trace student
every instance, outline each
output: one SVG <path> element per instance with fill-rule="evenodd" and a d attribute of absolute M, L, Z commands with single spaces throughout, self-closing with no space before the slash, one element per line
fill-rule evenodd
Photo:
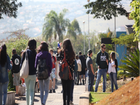
<path fill-rule="evenodd" d="M 51 92 L 55 93 L 56 92 L 55 89 L 55 84 L 56 72 L 57 72 L 56 69 L 57 71 L 56 66 L 56 58 L 57 57 L 53 56 L 53 49 L 50 49 L 50 52 L 52 60 L 52 70 L 50 75 L 50 79 L 49 88 L 50 92 L 48 93 L 53 93 Z M 53 88 L 52 86 L 53 83 Z M 52 80 L 53 78 L 53 82 Z"/>
<path fill-rule="evenodd" d="M 79 76 L 82 69 L 81 61 L 78 56 L 79 55 L 76 55 L 76 59 L 78 67 L 78 69 L 76 73 L 77 73 L 77 85 L 79 85 Z"/>
<path fill-rule="evenodd" d="M 81 81 L 81 77 L 83 77 L 83 81 L 82 79 L 83 83 L 84 86 L 85 82 L 85 78 L 86 68 L 86 62 L 85 58 L 82 54 L 80 50 L 79 54 L 79 58 L 81 61 L 82 67 L 82 71 L 80 73 L 80 84 L 82 84 Z"/>
<path fill-rule="evenodd" d="M 27 78 L 25 78 L 26 90 L 26 99 L 27 105 L 33 105 L 34 101 L 34 90 L 36 78 L 36 68 L 34 67 L 35 63 L 36 51 L 35 52 L 36 46 L 36 40 L 33 39 L 29 40 L 28 44 L 28 48 L 24 51 L 21 62 L 21 67 L 25 58 L 27 52 L 29 64 L 29 74 Z"/>
<path fill-rule="evenodd" d="M 8 55 L 7 54 L 7 50 L 6 52 L 7 49 L 5 44 L 3 45 L 2 46 L 0 52 L 0 105 L 5 105 L 6 103 L 7 95 L 8 81 L 9 83 L 8 73 L 11 68 L 10 61 L 10 59 Z"/>
<path fill-rule="evenodd" d="M 95 86 L 95 92 L 97 92 L 98 87 L 100 80 L 102 74 L 103 76 L 103 92 L 107 91 L 106 90 L 106 75 L 108 63 L 108 53 L 105 52 L 106 47 L 105 44 L 101 44 L 101 50 L 97 55 L 96 64 L 97 62 L 98 67 L 97 78 Z"/>
<path fill-rule="evenodd" d="M 113 93 L 114 89 L 114 83 L 115 85 L 116 91 L 118 88 L 116 76 L 116 71 L 115 67 L 116 69 L 115 60 L 115 53 L 113 51 L 110 55 L 111 60 L 109 62 L 108 72 L 110 76 L 111 84 L 111 89 Z"/>
<path fill-rule="evenodd" d="M 13 78 L 13 85 L 16 86 L 16 96 L 18 96 L 18 87 L 20 84 L 20 73 L 19 75 L 20 71 L 19 73 L 20 69 L 20 65 L 21 59 L 19 55 L 17 55 L 16 50 L 17 49 L 13 49 L 12 52 L 13 55 L 11 59 L 12 63 L 12 69 L 11 70 Z"/>
<path fill-rule="evenodd" d="M 63 49 L 60 50 L 58 56 L 57 54 L 57 59 L 58 61 L 62 61 L 64 57 L 64 52 L 66 55 L 66 60 L 68 64 L 70 69 L 70 73 L 72 76 L 73 78 L 73 74 L 75 67 L 75 54 L 71 43 L 70 39 L 65 39 L 63 42 Z M 61 79 L 62 83 L 63 93 L 63 105 L 69 105 L 70 103 L 70 95 L 72 82 L 72 78 L 70 78 L 67 80 Z"/>
<path fill-rule="evenodd" d="M 46 79 L 41 80 L 37 79 L 39 80 L 40 91 L 41 105 L 45 105 L 46 101 L 48 97 L 49 89 L 49 78 L 52 68 L 52 60 L 51 55 L 48 50 L 48 44 L 45 42 L 41 42 L 39 53 L 36 55 L 35 64 L 35 66 L 36 70 L 39 63 L 38 61 L 41 59 L 45 59 L 46 60 L 46 64 L 48 72 L 48 78 Z M 45 95 L 44 93 L 45 91 Z"/>
<path fill-rule="evenodd" d="M 91 60 L 92 54 L 92 50 L 88 50 L 88 56 L 86 60 L 86 63 L 88 75 L 88 91 L 93 91 L 94 79 L 94 72 L 92 58 Z"/>

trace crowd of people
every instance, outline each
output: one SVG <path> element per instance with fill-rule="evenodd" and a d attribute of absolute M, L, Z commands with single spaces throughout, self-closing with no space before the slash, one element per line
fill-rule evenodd
<path fill-rule="evenodd" d="M 87 52 L 87 58 L 85 58 L 84 54 L 83 56 L 81 51 L 76 55 L 73 49 L 70 39 L 66 39 L 63 41 L 62 48 L 60 45 L 57 49 L 57 53 L 55 57 L 51 48 L 49 51 L 49 47 L 48 45 L 45 41 L 41 42 L 39 47 L 38 47 L 36 51 L 36 40 L 32 39 L 28 42 L 27 48 L 21 53 L 21 57 L 16 53 L 16 49 L 11 50 L 13 55 L 11 59 L 11 61 L 7 53 L 7 49 L 5 44 L 1 46 L 0 53 L 0 105 L 5 105 L 6 103 L 7 91 L 9 79 L 8 78 L 8 72 L 11 70 L 13 78 L 13 84 L 16 88 L 16 94 L 14 95 L 18 96 L 18 87 L 20 83 L 20 80 L 25 80 L 26 88 L 26 99 L 27 105 L 34 105 L 34 95 L 35 83 L 37 79 L 39 82 L 40 95 L 41 101 L 41 105 L 45 105 L 49 93 L 55 93 L 55 82 L 57 70 L 56 62 L 60 63 L 59 64 L 59 75 L 61 79 L 62 86 L 63 100 L 63 105 L 73 105 L 73 96 L 74 84 L 79 85 L 83 85 L 88 84 L 88 91 L 93 91 L 94 79 L 95 72 L 93 68 L 92 55 L 92 50 L 89 49 Z M 96 83 L 95 84 L 95 92 L 97 92 L 99 83 L 100 81 L 101 75 L 103 75 L 103 92 L 107 91 L 106 90 L 106 73 L 109 73 L 111 82 L 111 88 L 113 93 L 114 89 L 114 83 L 117 90 L 118 89 L 117 82 L 117 61 L 115 58 L 115 54 L 113 51 L 110 55 L 110 61 L 109 58 L 108 53 L 105 52 L 106 47 L 105 44 L 101 44 L 101 51 L 97 54 L 97 58 L 96 62 L 98 67 Z M 22 67 L 23 63 L 26 58 L 28 58 L 29 68 L 29 73 L 28 77 L 24 79 L 20 77 L 20 68 Z M 41 60 L 45 61 L 45 64 L 47 68 L 47 74 L 48 76 L 44 79 L 42 79 L 38 78 L 37 74 L 39 75 L 37 71 L 40 69 L 39 66 Z M 86 79 L 88 79 L 88 83 L 86 83 Z"/>

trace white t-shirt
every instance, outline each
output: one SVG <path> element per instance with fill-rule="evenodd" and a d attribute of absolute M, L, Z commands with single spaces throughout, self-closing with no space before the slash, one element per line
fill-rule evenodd
<path fill-rule="evenodd" d="M 112 66 L 115 65 L 115 61 L 111 62 L 109 62 L 108 71 L 108 73 L 112 73 L 110 72 L 116 73 L 115 67 Z"/>

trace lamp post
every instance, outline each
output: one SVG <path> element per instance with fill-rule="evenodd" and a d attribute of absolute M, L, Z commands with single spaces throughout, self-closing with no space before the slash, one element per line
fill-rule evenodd
<path fill-rule="evenodd" d="M 88 36 L 89 34 L 89 13 L 88 15 Z M 90 37 L 89 39 L 89 50 L 90 48 Z M 88 4 L 90 1 L 91 0 L 87 0 Z"/>
<path fill-rule="evenodd" d="M 83 34 L 85 34 L 85 25 L 85 21 L 83 21 Z M 84 36 L 84 55 L 85 53 L 85 35 Z"/>

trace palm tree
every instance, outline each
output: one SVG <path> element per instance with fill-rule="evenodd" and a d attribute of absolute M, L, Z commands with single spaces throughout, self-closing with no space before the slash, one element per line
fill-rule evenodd
<path fill-rule="evenodd" d="M 70 22 L 69 23 L 69 19 L 65 18 L 67 19 L 64 19 L 65 14 L 69 11 L 67 9 L 63 9 L 62 12 L 61 12 L 58 14 L 54 11 L 53 10 L 49 12 L 51 13 L 47 14 L 46 13 L 45 20 L 44 18 L 45 22 L 43 26 L 43 31 L 42 36 L 47 42 L 48 38 L 50 40 L 54 37 L 55 40 L 58 36 L 59 37 L 59 41 L 60 43 L 63 39 L 63 35 L 64 35 L 66 31 L 66 27 L 68 26 Z"/>
<path fill-rule="evenodd" d="M 70 25 L 69 23 L 67 35 L 69 35 L 69 37 L 72 36 L 76 39 L 76 36 L 81 34 L 81 30 L 78 22 L 75 18 Z"/>
<path fill-rule="evenodd" d="M 126 56 L 124 60 L 120 60 L 125 64 L 123 64 L 118 67 L 122 70 L 127 71 L 122 74 L 124 75 L 132 77 L 131 76 L 137 77 L 138 75 L 139 77 L 139 71 L 140 73 L 139 67 L 140 63 L 139 54 L 139 50 L 138 49 L 133 52 L 130 52 L 129 56 L 128 54 L 127 57 Z"/>

